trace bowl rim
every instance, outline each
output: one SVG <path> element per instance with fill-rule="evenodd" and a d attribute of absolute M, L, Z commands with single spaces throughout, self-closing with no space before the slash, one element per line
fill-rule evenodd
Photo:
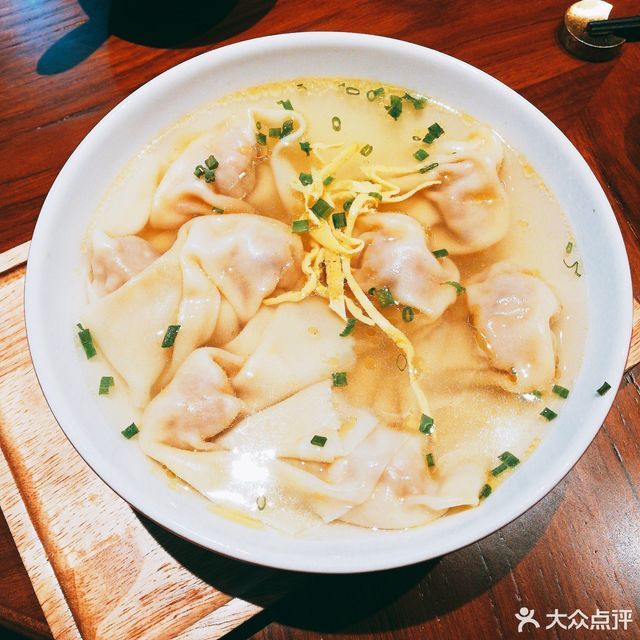
<path fill-rule="evenodd" d="M 523 514 L 551 491 L 579 460 L 597 433 L 613 402 L 624 371 L 621 343 L 625 342 L 627 354 L 631 337 L 633 303 L 630 269 L 620 229 L 605 193 L 581 154 L 558 128 L 546 116 L 519 94 L 485 72 L 456 58 L 423 46 L 381 36 L 341 32 L 303 32 L 267 36 L 231 44 L 200 54 L 165 71 L 141 86 L 107 113 L 84 138 L 62 168 L 46 198 L 36 225 L 31 243 L 25 281 L 25 321 L 28 344 L 37 378 L 51 412 L 76 451 L 97 475 L 134 509 L 178 536 L 205 548 L 243 561 L 276 568 L 323 573 L 352 573 L 386 569 L 404 566 L 451 552 L 484 538 Z M 574 448 L 565 452 L 564 458 L 555 464 L 544 480 L 531 489 L 524 500 L 516 504 L 510 504 L 491 522 L 480 522 L 459 535 L 453 543 L 449 540 L 432 542 L 427 552 L 412 545 L 391 557 L 358 558 L 347 564 L 315 558 L 290 558 L 286 551 L 266 557 L 256 557 L 255 553 L 216 542 L 163 513 L 154 502 L 147 499 L 116 476 L 110 475 L 100 468 L 100 461 L 93 458 L 85 441 L 71 438 L 64 425 L 68 417 L 60 400 L 49 387 L 48 378 L 51 373 L 44 359 L 46 333 L 39 324 L 39 284 L 46 281 L 44 257 L 47 245 L 47 233 L 56 208 L 59 193 L 80 153 L 87 148 L 98 135 L 109 128 L 118 115 L 141 98 L 178 78 L 184 73 L 223 59 L 227 56 L 288 48 L 305 49 L 312 45 L 374 47 L 423 55 L 476 75 L 496 91 L 518 102 L 520 108 L 536 117 L 542 126 L 553 129 L 558 142 L 574 159 L 576 169 L 597 195 L 603 219 L 618 250 L 613 257 L 629 302 L 627 312 L 620 311 L 618 320 L 624 340 L 618 340 L 616 379 L 609 380 L 613 388 L 594 413 L 592 427 L 584 432 Z"/>

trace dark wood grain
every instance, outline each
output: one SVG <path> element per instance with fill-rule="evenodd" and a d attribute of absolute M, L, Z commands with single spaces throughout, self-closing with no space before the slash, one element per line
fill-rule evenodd
<path fill-rule="evenodd" d="M 108 23 L 107 7 L 121 7 L 123 2 L 56 0 L 26 3 L 13 0 L 0 6 L 0 73 L 4 84 L 0 96 L 0 252 L 29 239 L 42 202 L 60 168 L 81 139 L 117 102 L 160 72 L 200 52 L 238 40 L 281 32 L 312 30 L 358 31 L 400 38 L 446 52 L 483 69 L 513 87 L 549 116 L 568 136 L 589 162 L 612 202 L 628 248 L 636 296 L 640 290 L 640 134 L 640 46 L 627 45 L 618 60 L 596 64 L 575 60 L 561 49 L 556 31 L 567 4 L 553 0 L 522 2 L 466 0 L 407 0 L 391 3 L 386 0 L 311 3 L 295 0 L 198 3 L 193 20 L 177 25 L 187 41 L 170 41 L 172 32 L 150 22 L 143 27 L 126 13 Z M 633 609 L 635 621 L 640 615 L 640 368 L 627 374 L 604 426 L 579 463 L 551 494 L 519 519 L 481 542 L 440 559 L 404 569 L 363 576 L 315 577 L 279 604 L 234 633 L 235 638 L 255 634 L 260 640 L 313 639 L 335 634 L 345 637 L 470 639 L 518 637 L 514 614 L 522 605 L 535 609 L 539 620 L 552 611 Z M 46 627 L 6 527 L 0 526 L 0 621 L 22 620 L 37 635 L 46 636 Z M 640 637 L 637 624 L 626 635 L 607 632 L 538 631 L 536 637 Z M 638 2 L 616 2 L 615 15 L 638 13 Z M 182 4 L 157 2 L 161 12 Z"/>

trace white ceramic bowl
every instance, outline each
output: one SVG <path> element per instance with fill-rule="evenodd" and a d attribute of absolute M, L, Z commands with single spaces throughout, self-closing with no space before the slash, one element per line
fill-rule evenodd
<path fill-rule="evenodd" d="M 45 202 L 35 230 L 28 262 L 25 306 L 28 338 L 35 369 L 52 412 L 79 453 L 103 480 L 136 509 L 178 535 L 217 552 L 261 564 L 290 569 L 323 572 L 356 572 L 401 566 L 445 554 L 484 537 L 520 515 L 554 487 L 582 455 L 605 418 L 622 375 L 631 334 L 632 297 L 628 262 L 617 223 L 604 193 L 582 157 L 559 130 L 531 104 L 492 77 L 454 58 L 405 42 L 366 35 L 338 33 L 303 33 L 268 37 L 236 44 L 203 54 L 163 73 L 119 104 L 85 138 L 62 169 Z M 571 221 L 583 258 L 588 297 L 589 328 L 582 369 L 562 412 L 535 453 L 480 507 L 441 519 L 422 529 L 387 533 L 337 527 L 321 539 L 291 539 L 270 530 L 256 530 L 228 521 L 207 510 L 199 496 L 183 496 L 170 489 L 162 474 L 151 473 L 147 459 L 102 416 L 95 394 L 88 393 L 75 341 L 78 302 L 84 295 L 79 246 L 98 200 L 126 161 L 163 129 L 193 108 L 241 88 L 274 80 L 313 75 L 358 77 L 398 84 L 435 97 L 492 125 L 508 142 L 525 155 L 557 197 Z M 615 387 L 601 398 L 595 392 L 605 379 Z"/>

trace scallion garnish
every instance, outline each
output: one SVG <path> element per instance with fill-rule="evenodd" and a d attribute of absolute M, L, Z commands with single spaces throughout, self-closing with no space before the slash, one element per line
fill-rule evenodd
<path fill-rule="evenodd" d="M 552 388 L 552 392 L 561 397 L 565 399 L 567 398 L 570 392 L 569 389 L 566 388 L 559 385 L 554 384 Z"/>
<path fill-rule="evenodd" d="M 326 219 L 333 210 L 331 205 L 321 198 L 319 198 L 314 204 L 311 208 L 311 211 L 319 217 L 325 219 Z"/>
<path fill-rule="evenodd" d="M 324 178 L 323 183 L 324 186 L 329 186 L 334 180 L 334 176 L 329 175 Z"/>
<path fill-rule="evenodd" d="M 382 200 L 382 196 L 380 193 L 376 192 L 369 192 L 368 195 L 369 196 L 376 199 L 380 201 Z"/>
<path fill-rule="evenodd" d="M 439 163 L 435 162 L 419 169 L 419 173 L 423 174 L 434 169 L 439 166 Z"/>
<path fill-rule="evenodd" d="M 432 467 L 436 465 L 435 464 L 434 458 L 432 453 L 427 453 L 426 456 L 426 462 L 428 467 Z"/>
<path fill-rule="evenodd" d="M 540 413 L 540 415 L 547 419 L 547 421 L 551 421 L 556 418 L 558 414 L 546 406 Z"/>
<path fill-rule="evenodd" d="M 258 132 L 257 134 L 256 132 L 256 142 L 261 145 L 266 145 L 267 143 L 267 138 L 265 134 L 263 133 Z"/>
<path fill-rule="evenodd" d="M 488 484 L 484 484 L 479 494 L 479 498 L 481 499 L 485 499 L 486 498 L 491 494 L 492 490 L 491 486 Z"/>
<path fill-rule="evenodd" d="M 361 148 L 359 153 L 365 157 L 369 156 L 372 152 L 373 150 L 373 146 L 369 144 L 367 144 Z"/>
<path fill-rule="evenodd" d="M 448 285 L 454 287 L 457 295 L 461 295 L 462 293 L 466 292 L 466 288 L 459 283 L 455 281 L 449 281 L 442 283 L 444 285 Z"/>
<path fill-rule="evenodd" d="M 380 87 L 378 88 L 369 90 L 366 95 L 368 100 L 372 102 L 378 97 L 384 94 L 384 88 Z"/>
<path fill-rule="evenodd" d="M 90 359 L 95 356 L 97 352 L 93 343 L 92 337 L 89 329 L 85 329 L 81 324 L 77 324 L 78 330 L 79 328 L 78 335 L 81 344 L 85 352 L 87 359 Z"/>
<path fill-rule="evenodd" d="M 341 387 L 347 385 L 347 372 L 336 372 L 332 374 L 332 381 L 334 387 Z"/>
<path fill-rule="evenodd" d="M 374 290 L 376 296 L 381 307 L 386 307 L 394 304 L 395 300 L 389 288 L 385 286 L 384 288 Z"/>
<path fill-rule="evenodd" d="M 108 395 L 110 387 L 114 385 L 114 378 L 111 376 L 102 376 L 100 380 L 99 387 L 99 395 Z"/>
<path fill-rule="evenodd" d="M 342 337 L 346 337 L 351 334 L 356 324 L 356 319 L 354 318 L 349 318 L 346 325 L 344 329 L 339 335 Z"/>
<path fill-rule="evenodd" d="M 412 136 L 412 140 L 417 141 L 421 141 L 422 137 L 417 135 L 413 135 L 415 136 Z"/>
<path fill-rule="evenodd" d="M 574 272 L 577 277 L 581 277 L 582 274 L 579 271 L 579 261 L 577 260 L 570 264 L 567 263 L 566 259 L 563 259 L 563 263 L 564 263 L 566 267 L 574 271 Z"/>
<path fill-rule="evenodd" d="M 409 306 L 405 306 L 402 310 L 402 318 L 406 323 L 411 322 L 414 320 L 415 314 L 413 308 Z"/>
<path fill-rule="evenodd" d="M 432 254 L 437 258 L 441 258 L 446 257 L 450 254 L 449 253 L 447 249 L 440 249 L 432 252 Z"/>
<path fill-rule="evenodd" d="M 597 388 L 597 393 L 601 396 L 605 395 L 611 388 L 611 385 L 607 382 L 605 381 L 602 386 L 598 389 Z"/>
<path fill-rule="evenodd" d="M 269 134 L 268 132 L 269 137 L 276 138 L 281 138 L 282 136 L 282 128 L 280 127 L 277 127 L 273 128 L 269 128 Z"/>
<path fill-rule="evenodd" d="M 277 101 L 277 104 L 280 104 L 286 110 L 290 110 L 290 111 L 294 110 L 290 100 L 286 99 L 287 100 L 281 100 Z"/>
<path fill-rule="evenodd" d="M 348 86 L 347 88 L 346 86 L 346 93 L 350 95 L 358 95 L 360 94 L 360 90 L 357 88 L 352 86 Z"/>
<path fill-rule="evenodd" d="M 292 226 L 292 232 L 297 233 L 303 233 L 309 231 L 309 220 L 305 219 L 302 219 L 293 221 Z"/>
<path fill-rule="evenodd" d="M 212 207 L 212 212 L 220 214 L 224 213 L 224 209 L 217 207 L 213 206 L 215 207 Z"/>
<path fill-rule="evenodd" d="M 130 439 L 138 433 L 139 433 L 139 429 L 135 423 L 131 423 L 128 427 L 121 431 L 121 433 L 126 439 Z"/>
<path fill-rule="evenodd" d="M 207 183 L 215 182 L 215 170 L 213 169 L 206 169 L 204 173 L 204 178 Z"/>
<path fill-rule="evenodd" d="M 427 144 L 431 144 L 439 137 L 444 134 L 444 131 L 440 125 L 436 122 L 428 127 L 428 133 L 424 136 L 423 141 Z"/>
<path fill-rule="evenodd" d="M 343 204 L 343 209 L 348 212 L 350 208 L 353 203 L 354 199 L 348 199 L 350 200 L 346 200 Z"/>
<path fill-rule="evenodd" d="M 294 124 L 292 119 L 289 119 L 284 122 L 283 121 L 282 130 L 282 137 L 286 137 L 288 135 L 293 132 Z"/>
<path fill-rule="evenodd" d="M 571 241 L 569 241 L 566 246 L 565 249 L 566 254 L 571 254 L 573 249 L 573 242 Z"/>
<path fill-rule="evenodd" d="M 299 175 L 299 180 L 302 185 L 307 186 L 313 183 L 313 177 L 311 174 L 302 172 Z"/>
<path fill-rule="evenodd" d="M 202 165 L 197 165 L 194 170 L 194 175 L 199 178 L 203 176 L 205 171 L 205 167 Z"/>
<path fill-rule="evenodd" d="M 337 116 L 333 116 L 332 119 L 332 128 L 336 131 L 340 131 L 342 126 L 341 119 Z"/>
<path fill-rule="evenodd" d="M 299 143 L 300 149 L 308 156 L 310 155 L 311 149 L 310 143 L 308 141 L 304 141 Z"/>
<path fill-rule="evenodd" d="M 343 228 L 347 226 L 346 216 L 344 212 L 341 212 L 332 214 L 332 218 L 333 224 L 335 229 Z"/>
<path fill-rule="evenodd" d="M 262 128 L 262 125 L 260 121 L 257 121 L 256 124 L 256 128 L 259 132 Z"/>
<path fill-rule="evenodd" d="M 432 417 L 422 414 L 420 420 L 419 431 L 427 435 L 431 435 L 433 431 L 434 421 Z"/>
<path fill-rule="evenodd" d="M 402 99 L 398 96 L 394 95 L 390 95 L 390 104 L 387 106 L 385 108 L 387 112 L 394 120 L 398 119 L 402 112 L 403 105 L 402 104 Z"/>
<path fill-rule="evenodd" d="M 219 166 L 219 162 L 217 160 L 214 156 L 215 155 L 211 155 L 205 160 L 205 164 L 207 168 L 211 170 L 215 170 Z"/>
<path fill-rule="evenodd" d="M 322 447 L 326 444 L 327 440 L 327 437 L 315 434 L 312 438 L 311 441 L 310 441 L 312 445 Z"/>
<path fill-rule="evenodd" d="M 371 296 L 375 295 L 376 289 L 375 287 L 371 287 L 367 292 L 368 295 Z"/>
<path fill-rule="evenodd" d="M 499 465 L 491 470 L 491 474 L 494 476 L 498 476 L 500 474 L 504 471 L 508 469 L 508 465 L 504 462 Z"/>
<path fill-rule="evenodd" d="M 498 456 L 501 461 L 505 463 L 509 467 L 514 467 L 518 465 L 520 461 L 517 457 L 508 451 L 506 451 Z"/>
<path fill-rule="evenodd" d="M 173 346 L 177 335 L 180 329 L 181 325 L 170 325 L 167 329 L 164 337 L 162 343 L 162 348 L 169 348 Z"/>
<path fill-rule="evenodd" d="M 414 108 L 418 110 L 423 109 L 425 105 L 426 99 L 421 97 L 417 98 L 407 93 L 405 93 L 402 99 L 406 100 L 412 104 Z"/>
<path fill-rule="evenodd" d="M 263 496 L 259 496 L 256 500 L 256 504 L 259 511 L 263 511 L 266 507 L 267 505 L 267 501 L 266 497 L 262 495 Z"/>
<path fill-rule="evenodd" d="M 539 399 L 543 398 L 542 397 L 542 392 L 541 392 L 538 390 L 534 390 L 530 393 Z"/>
<path fill-rule="evenodd" d="M 425 150 L 421 148 L 422 149 L 419 149 L 413 154 L 416 159 L 421 162 L 422 161 L 426 159 L 429 155 L 429 153 Z"/>

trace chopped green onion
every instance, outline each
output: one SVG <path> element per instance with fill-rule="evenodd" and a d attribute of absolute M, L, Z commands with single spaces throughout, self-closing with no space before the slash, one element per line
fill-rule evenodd
<path fill-rule="evenodd" d="M 217 207 L 212 207 L 212 212 L 221 214 L 224 213 L 224 209 Z"/>
<path fill-rule="evenodd" d="M 347 200 L 343 203 L 343 209 L 348 212 L 350 210 L 352 203 L 353 205 L 354 198 Z"/>
<path fill-rule="evenodd" d="M 311 208 L 311 211 L 319 217 L 325 219 L 326 219 L 333 210 L 331 205 L 321 198 L 319 198 L 314 204 Z"/>
<path fill-rule="evenodd" d="M 577 277 L 581 277 L 582 274 L 579 271 L 579 263 L 576 259 L 572 264 L 568 264 L 565 259 L 563 259 L 563 263 L 564 263 L 566 267 L 574 271 L 574 272 Z"/>
<path fill-rule="evenodd" d="M 425 150 L 421 148 L 420 148 L 413 154 L 416 159 L 421 162 L 422 161 L 426 159 L 429 155 L 429 153 Z"/>
<path fill-rule="evenodd" d="M 205 182 L 209 183 L 214 182 L 215 182 L 215 170 L 213 169 L 206 169 L 204 173 Z"/>
<path fill-rule="evenodd" d="M 360 90 L 358 88 L 351 86 L 347 87 L 346 88 L 346 93 L 350 95 L 358 95 L 360 94 Z"/>
<path fill-rule="evenodd" d="M 405 92 L 403 99 L 409 101 L 413 106 L 417 110 L 423 109 L 425 105 L 426 99 L 421 97 L 417 98 Z"/>
<path fill-rule="evenodd" d="M 311 149 L 310 143 L 308 141 L 304 141 L 299 143 L 300 149 L 308 156 L 310 155 Z"/>
<path fill-rule="evenodd" d="M 329 186 L 334 180 L 334 176 L 328 175 L 330 176 L 325 177 L 323 181 L 323 185 L 325 186 Z"/>
<path fill-rule="evenodd" d="M 135 423 L 131 423 L 128 427 L 121 431 L 121 433 L 126 439 L 130 439 L 138 433 L 139 433 L 139 429 Z"/>
<path fill-rule="evenodd" d="M 542 392 L 541 392 L 538 390 L 534 390 L 530 393 L 539 399 L 543 398 L 542 397 Z"/>
<path fill-rule="evenodd" d="M 367 292 L 368 295 L 371 296 L 375 295 L 376 289 L 375 287 L 371 287 Z"/>
<path fill-rule="evenodd" d="M 394 120 L 398 119 L 402 112 L 403 105 L 402 104 L 402 99 L 398 96 L 394 95 L 390 95 L 390 104 L 387 106 L 385 108 L 388 113 Z"/>
<path fill-rule="evenodd" d="M 305 219 L 302 219 L 293 221 L 292 226 L 292 232 L 297 233 L 303 233 L 309 231 L 309 220 Z"/>
<path fill-rule="evenodd" d="M 481 499 L 485 499 L 486 498 L 491 494 L 492 490 L 491 486 L 489 484 L 485 484 L 482 488 L 479 494 L 479 498 Z"/>
<path fill-rule="evenodd" d="M 504 462 L 490 471 L 493 476 L 497 476 L 500 474 L 504 471 L 508 469 L 508 465 Z"/>
<path fill-rule="evenodd" d="M 448 257 L 449 253 L 447 249 L 440 249 L 432 252 L 433 256 L 437 258 Z"/>
<path fill-rule="evenodd" d="M 434 421 L 432 417 L 422 414 L 420 420 L 419 431 L 427 435 L 431 435 L 433 431 Z"/>
<path fill-rule="evenodd" d="M 547 419 L 549 421 L 551 421 L 556 418 L 558 414 L 546 406 L 541 413 L 540 411 L 540 415 Z"/>
<path fill-rule="evenodd" d="M 344 329 L 339 335 L 342 337 L 346 337 L 351 334 L 356 324 L 356 319 L 354 318 L 349 318 L 346 325 Z"/>
<path fill-rule="evenodd" d="M 429 126 L 428 133 L 424 136 L 423 141 L 427 144 L 431 144 L 445 132 L 440 125 L 436 122 Z"/>
<path fill-rule="evenodd" d="M 269 137 L 276 138 L 282 138 L 282 130 L 281 126 L 276 128 L 269 128 L 269 134 L 268 132 Z"/>
<path fill-rule="evenodd" d="M 311 440 L 311 444 L 315 446 L 324 447 L 327 441 L 327 437 L 319 435 L 314 435 Z"/>
<path fill-rule="evenodd" d="M 286 110 L 290 110 L 290 111 L 294 110 L 290 100 L 286 99 L 287 100 L 281 100 L 277 101 L 277 104 L 280 104 Z"/>
<path fill-rule="evenodd" d="M 108 395 L 110 387 L 114 385 L 114 378 L 111 376 L 102 376 L 99 385 L 99 395 Z"/>
<path fill-rule="evenodd" d="M 415 135 L 413 137 L 412 135 L 412 140 L 416 141 L 420 141 L 422 140 L 421 136 Z"/>
<path fill-rule="evenodd" d="M 380 201 L 382 200 L 382 196 L 380 193 L 376 192 L 369 192 L 368 195 L 369 196 L 376 199 Z"/>
<path fill-rule="evenodd" d="M 439 166 L 439 163 L 435 162 L 419 169 L 419 173 L 423 174 L 429 171 L 434 169 Z"/>
<path fill-rule="evenodd" d="M 334 228 L 338 229 L 346 227 L 347 225 L 346 217 L 344 212 L 341 212 L 332 214 L 332 219 Z"/>
<path fill-rule="evenodd" d="M 402 310 L 402 318 L 406 323 L 413 321 L 415 316 L 415 313 L 412 307 L 408 306 L 405 306 Z"/>
<path fill-rule="evenodd" d="M 267 141 L 267 136 L 263 133 L 257 133 L 256 136 L 256 140 L 258 144 L 262 145 L 266 145 Z"/>
<path fill-rule="evenodd" d="M 434 458 L 432 453 L 427 453 L 426 456 L 426 462 L 428 467 L 432 467 L 436 465 L 435 464 Z"/>
<path fill-rule="evenodd" d="M 569 241 L 566 246 L 565 248 L 565 252 L 568 254 L 571 254 L 573 249 L 573 242 Z"/>
<path fill-rule="evenodd" d="M 256 504 L 259 511 L 263 511 L 266 508 L 267 504 L 267 500 L 265 496 L 259 496 L 256 500 Z"/>
<path fill-rule="evenodd" d="M 371 89 L 367 92 L 366 96 L 369 101 L 372 102 L 378 97 L 384 94 L 384 88 L 380 87 L 376 89 Z"/>
<path fill-rule="evenodd" d="M 207 168 L 211 170 L 215 170 L 219 166 L 219 162 L 217 160 L 214 156 L 215 155 L 211 155 L 205 160 L 205 164 Z"/>
<path fill-rule="evenodd" d="M 569 389 L 566 388 L 559 385 L 554 384 L 552 388 L 552 392 L 565 399 L 567 398 L 570 392 Z"/>
<path fill-rule="evenodd" d="M 456 291 L 457 295 L 460 295 L 466 291 L 466 288 L 459 283 L 454 281 L 448 281 L 441 284 L 446 285 L 448 285 L 454 287 Z"/>
<path fill-rule="evenodd" d="M 506 451 L 498 456 L 500 460 L 504 463 L 509 467 L 514 467 L 518 465 L 520 461 L 517 457 L 508 451 Z"/>
<path fill-rule="evenodd" d="M 391 305 L 395 303 L 392 293 L 389 288 L 385 286 L 384 288 L 380 289 L 375 289 L 375 294 L 378 299 L 380 306 L 384 308 Z"/>
<path fill-rule="evenodd" d="M 95 356 L 97 352 L 93 343 L 92 337 L 89 329 L 85 329 L 80 323 L 77 326 L 79 330 L 78 335 L 80 342 L 85 352 L 87 359 L 90 359 Z"/>
<path fill-rule="evenodd" d="M 298 89 L 305 90 L 307 89 L 305 85 L 303 83 L 299 83 L 296 85 Z"/>
<path fill-rule="evenodd" d="M 282 137 L 286 137 L 288 135 L 293 132 L 294 124 L 292 119 L 289 119 L 284 122 L 283 121 L 282 130 Z"/>
<path fill-rule="evenodd" d="M 341 120 L 338 116 L 333 116 L 332 119 L 332 128 L 336 131 L 340 131 L 342 125 Z"/>
<path fill-rule="evenodd" d="M 203 176 L 205 171 L 205 169 L 203 165 L 197 165 L 194 170 L 194 175 L 199 178 Z"/>
<path fill-rule="evenodd" d="M 369 156 L 372 152 L 373 150 L 373 146 L 369 144 L 367 144 L 361 148 L 360 153 L 362 155 L 365 157 Z"/>
<path fill-rule="evenodd" d="M 333 387 L 341 387 L 347 385 L 347 372 L 336 372 L 332 374 Z"/>
<path fill-rule="evenodd" d="M 313 183 L 313 176 L 310 174 L 301 172 L 299 175 L 299 180 L 304 187 Z"/>
<path fill-rule="evenodd" d="M 597 393 L 601 396 L 605 395 L 611 388 L 611 385 L 607 382 L 605 381 L 602 386 L 598 389 L 597 388 Z"/>
<path fill-rule="evenodd" d="M 170 325 L 167 329 L 164 337 L 162 343 L 162 348 L 168 348 L 173 346 L 177 335 L 180 329 L 181 325 Z"/>
<path fill-rule="evenodd" d="M 262 125 L 260 121 L 257 121 L 256 124 L 256 128 L 259 132 L 262 128 Z"/>

